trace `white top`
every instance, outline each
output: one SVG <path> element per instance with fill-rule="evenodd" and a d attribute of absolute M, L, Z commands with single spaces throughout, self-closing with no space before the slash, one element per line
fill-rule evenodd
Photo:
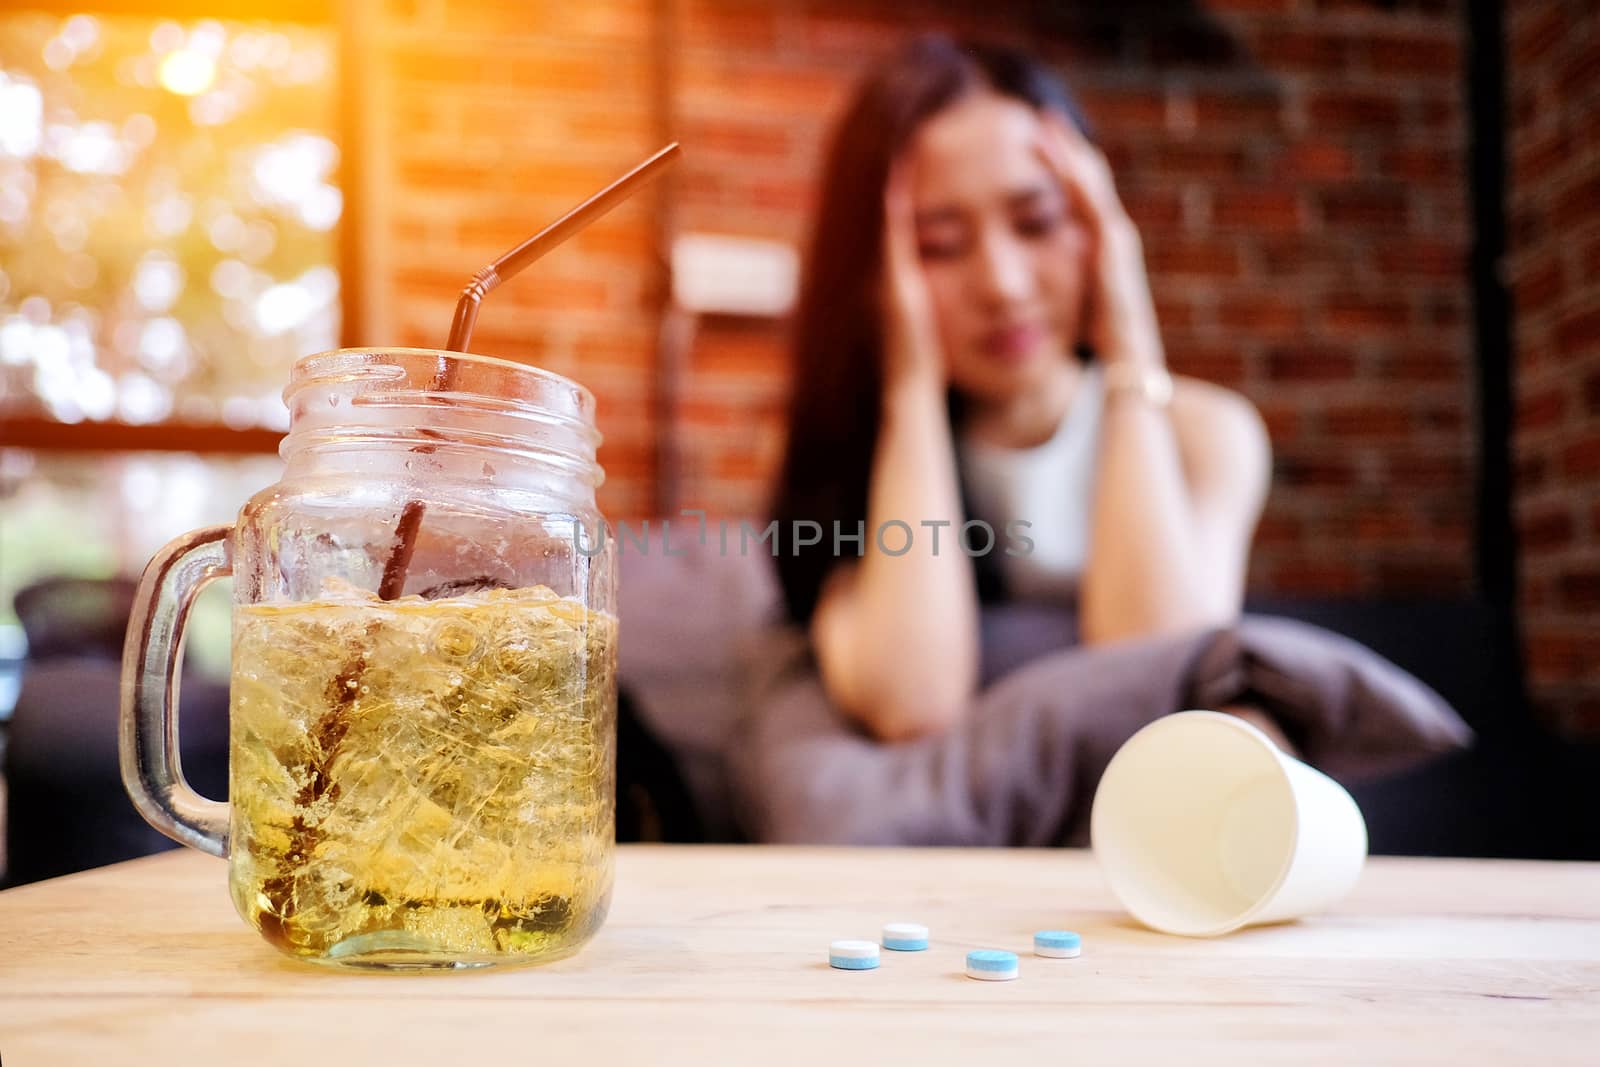
<path fill-rule="evenodd" d="M 1027 600 L 1075 601 L 1089 546 L 1093 495 L 1104 390 L 1100 367 L 1088 363 L 1065 415 L 1052 438 L 1031 448 L 1010 448 L 963 438 L 958 447 L 974 518 L 982 519 L 994 528 L 1000 570 L 1012 596 Z M 1019 519 L 1032 525 L 1015 529 L 1015 534 L 1033 540 L 1033 550 L 1025 555 L 1007 555 L 1006 547 L 1021 547 L 1017 539 L 1006 537 L 1006 525 Z M 968 543 L 982 545 L 975 536 Z"/>

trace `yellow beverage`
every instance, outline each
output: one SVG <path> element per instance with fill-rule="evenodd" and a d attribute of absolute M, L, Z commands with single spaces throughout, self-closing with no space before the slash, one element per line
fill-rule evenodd
<path fill-rule="evenodd" d="M 231 719 L 231 892 L 240 914 L 278 947 L 296 957 L 377 966 L 442 966 L 557 958 L 576 949 L 604 919 L 610 896 L 614 845 L 616 619 L 539 587 L 383 602 L 351 589 L 332 589 L 316 602 L 241 606 L 235 611 Z"/>

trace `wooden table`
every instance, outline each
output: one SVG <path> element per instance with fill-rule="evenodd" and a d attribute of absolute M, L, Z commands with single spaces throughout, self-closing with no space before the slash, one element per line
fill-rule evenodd
<path fill-rule="evenodd" d="M 1139 929 L 1117 910 L 1088 854 L 1057 851 L 849 850 L 629 846 L 620 849 L 616 897 L 608 924 L 579 956 L 541 968 L 432 976 L 345 975 L 281 958 L 232 913 L 222 861 L 178 851 L 0 894 L 0 1060 L 5 1064 L 299 1064 L 336 1067 L 357 1063 L 491 1064 L 832 1063 L 993 1063 L 997 1048 L 1026 1047 L 1036 1063 L 1243 1063 L 1600 1062 L 1600 864 L 1375 859 L 1343 907 L 1313 920 L 1197 942 Z M 886 953 L 880 970 L 844 973 L 825 965 L 826 945 L 836 937 L 876 938 L 883 922 L 904 919 L 929 924 L 935 945 L 923 954 Z M 961 976 L 965 951 L 989 945 L 1022 953 L 1020 980 L 985 984 Z M 1077 961 L 1032 958 L 1031 932 L 1060 926 L 1081 931 L 1085 948 Z"/>

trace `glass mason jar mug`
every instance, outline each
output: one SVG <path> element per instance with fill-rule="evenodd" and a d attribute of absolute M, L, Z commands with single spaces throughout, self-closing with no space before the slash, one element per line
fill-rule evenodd
<path fill-rule="evenodd" d="M 296 363 L 284 396 L 291 412 L 283 479 L 246 502 L 235 524 L 196 531 L 163 548 L 145 570 L 131 621 L 123 668 L 121 740 L 123 777 L 136 806 L 153 825 L 180 842 L 228 859 L 231 895 L 240 915 L 281 951 L 312 962 L 381 968 L 454 967 L 551 960 L 577 951 L 605 919 L 613 879 L 616 685 L 615 544 L 593 499 L 600 480 L 592 395 L 564 377 L 506 361 L 427 350 L 361 349 L 312 355 Z M 177 762 L 176 660 L 188 607 L 206 582 L 230 573 L 235 579 L 231 668 L 229 804 L 203 799 L 186 785 Z"/>

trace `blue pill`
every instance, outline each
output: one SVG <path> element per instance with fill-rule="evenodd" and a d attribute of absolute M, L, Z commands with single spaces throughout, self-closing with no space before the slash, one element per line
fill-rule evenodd
<path fill-rule="evenodd" d="M 981 980 L 1002 981 L 1016 978 L 1018 974 L 1018 958 L 1016 954 L 1005 950 L 973 950 L 966 955 L 966 973 L 969 977 Z"/>
<path fill-rule="evenodd" d="M 1081 954 L 1081 937 L 1077 932 L 1061 930 L 1038 931 L 1034 936 L 1034 949 L 1035 955 L 1052 958 L 1074 958 Z"/>

